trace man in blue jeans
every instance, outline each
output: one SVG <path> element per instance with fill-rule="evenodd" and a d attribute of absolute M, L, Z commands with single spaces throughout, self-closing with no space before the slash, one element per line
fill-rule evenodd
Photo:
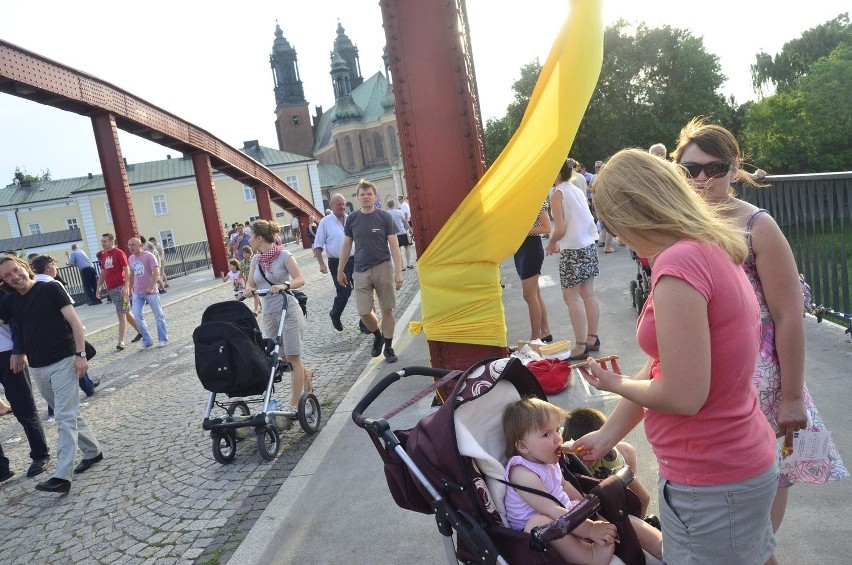
<path fill-rule="evenodd" d="M 150 348 L 153 344 L 153 339 L 144 320 L 143 309 L 145 303 L 149 304 L 156 321 L 158 340 L 157 347 L 164 347 L 168 342 L 168 334 L 163 311 L 160 302 L 160 298 L 157 283 L 159 279 L 159 266 L 156 256 L 142 248 L 141 240 L 137 238 L 131 238 L 128 242 L 128 247 L 131 253 L 128 258 L 129 268 L 128 282 L 132 292 L 132 311 L 142 337 L 142 344 L 139 348 L 143 350 Z"/>
<path fill-rule="evenodd" d="M 35 282 L 30 266 L 15 256 L 0 256 L 0 281 L 13 290 L 0 304 L 0 325 L 14 319 L 21 331 L 23 348 L 30 366 L 30 374 L 41 394 L 49 404 L 54 406 L 58 434 L 57 453 L 57 466 L 53 477 L 36 485 L 36 491 L 67 494 L 70 490 L 72 473 L 82 473 L 101 461 L 103 457 L 98 441 L 80 414 L 77 382 L 88 370 L 85 346 L 84 329 L 66 291 L 56 282 Z M 84 459 L 74 468 L 74 461 L 78 444 L 83 453 Z"/>

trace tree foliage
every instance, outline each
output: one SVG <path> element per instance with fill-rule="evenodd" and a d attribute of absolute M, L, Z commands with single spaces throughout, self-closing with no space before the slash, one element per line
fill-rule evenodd
<path fill-rule="evenodd" d="M 622 148 L 635 146 L 644 147 L 660 142 L 671 148 L 678 132 L 692 118 L 700 114 L 727 126 L 731 122 L 732 111 L 718 91 L 725 78 L 721 73 L 718 58 L 706 51 L 702 39 L 694 37 L 689 31 L 669 27 L 649 28 L 641 23 L 632 34 L 626 21 L 620 20 L 605 30 L 603 66 L 598 84 L 580 127 L 571 152 L 572 156 L 585 163 L 606 158 Z"/>
<path fill-rule="evenodd" d="M 774 57 L 764 52 L 756 54 L 756 62 L 751 67 L 753 88 L 757 91 L 770 84 L 775 86 L 777 92 L 784 92 L 795 86 L 798 80 L 808 74 L 816 61 L 829 55 L 841 44 L 852 44 L 852 28 L 849 24 L 849 13 L 843 13 L 825 23 L 805 31 L 801 37 L 788 41 Z"/>
<path fill-rule="evenodd" d="M 504 116 L 500 118 L 490 119 L 486 122 L 485 135 L 485 148 L 487 164 L 491 164 L 499 155 L 519 126 L 541 71 L 541 65 L 537 57 L 535 60 L 521 67 L 520 78 L 513 83 L 514 99 L 509 105 Z"/>
<path fill-rule="evenodd" d="M 776 94 L 753 104 L 748 113 L 746 126 L 743 133 L 743 145 L 745 150 L 752 155 L 753 161 L 773 173 L 801 173 L 852 170 L 852 88 L 852 44 L 841 44 L 827 56 L 811 64 L 802 77 Z"/>
<path fill-rule="evenodd" d="M 28 186 L 42 182 L 51 180 L 51 175 L 49 169 L 42 171 L 41 175 L 30 175 L 25 169 L 23 170 L 16 166 L 13 178 L 19 181 L 22 186 Z"/>

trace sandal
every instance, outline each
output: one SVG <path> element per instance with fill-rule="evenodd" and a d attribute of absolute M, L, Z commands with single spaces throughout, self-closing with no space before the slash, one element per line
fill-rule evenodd
<path fill-rule="evenodd" d="M 610 249 L 605 249 L 604 252 L 606 254 L 615 253 L 616 250 L 613 248 L 608 248 Z"/>
<path fill-rule="evenodd" d="M 585 342 L 577 342 L 574 346 L 584 346 L 582 353 L 568 357 L 568 360 L 576 361 L 577 360 L 586 360 L 588 356 L 589 348 Z"/>
<path fill-rule="evenodd" d="M 587 347 L 587 351 L 596 352 L 600 350 L 600 340 L 597 334 L 587 334 L 587 337 L 594 337 L 595 339 L 593 343 L 591 341 Z"/>
<path fill-rule="evenodd" d="M 312 384 L 312 380 L 314 375 L 314 370 L 304 369 L 304 382 L 303 389 L 305 393 L 311 394 L 315 391 Z"/>

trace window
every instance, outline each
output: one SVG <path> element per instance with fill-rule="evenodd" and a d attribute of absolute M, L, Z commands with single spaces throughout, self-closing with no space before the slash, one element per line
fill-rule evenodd
<path fill-rule="evenodd" d="M 298 192 L 299 190 L 299 180 L 297 176 L 293 175 L 294 176 L 285 176 L 285 180 L 286 184 L 290 186 L 294 190 Z"/>
<path fill-rule="evenodd" d="M 247 185 L 243 185 L 244 201 L 249 202 L 256 201 L 256 195 L 255 190 L 251 187 Z"/>
<path fill-rule="evenodd" d="M 39 223 L 29 223 L 27 225 L 29 232 L 30 235 L 38 235 L 42 233 L 41 231 L 41 227 Z"/>
<path fill-rule="evenodd" d="M 159 231 L 159 239 L 164 248 L 173 248 L 175 245 L 172 230 L 163 230 Z"/>
<path fill-rule="evenodd" d="M 389 126 L 388 131 L 389 142 L 391 154 L 394 159 L 397 159 L 399 156 L 399 151 L 397 139 L 395 130 Z"/>
<path fill-rule="evenodd" d="M 167 215 L 169 212 L 165 194 L 151 196 L 154 210 L 154 215 L 157 216 Z"/>
<path fill-rule="evenodd" d="M 109 202 L 105 202 L 104 205 L 105 211 L 106 221 L 108 224 L 112 224 L 113 222 L 110 205 Z"/>
<path fill-rule="evenodd" d="M 349 137 L 345 137 L 345 148 L 347 159 L 347 166 L 351 169 L 355 169 L 355 164 L 354 153 L 352 143 Z"/>
<path fill-rule="evenodd" d="M 262 218 L 259 217 L 261 216 L 249 216 L 248 220 L 249 222 L 249 224 L 253 224 L 256 221 Z"/>
<path fill-rule="evenodd" d="M 78 222 L 76 218 L 66 218 L 66 225 L 68 230 L 78 229 Z"/>
<path fill-rule="evenodd" d="M 377 160 L 381 160 L 385 159 L 385 154 L 384 150 L 383 141 L 381 135 L 377 133 L 373 134 L 373 138 L 375 149 L 375 156 Z"/>

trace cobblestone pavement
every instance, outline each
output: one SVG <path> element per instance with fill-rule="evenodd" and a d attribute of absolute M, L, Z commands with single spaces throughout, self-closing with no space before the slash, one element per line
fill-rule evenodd
<path fill-rule="evenodd" d="M 213 461 L 210 436 L 200 425 L 208 397 L 195 375 L 192 334 L 208 304 L 231 298 L 230 290 L 224 285 L 164 307 L 171 341 L 166 348 L 140 351 L 132 344 L 123 352 L 114 351 L 115 327 L 86 336 L 100 352 L 91 364 L 91 374 L 102 381 L 93 398 L 82 397 L 82 414 L 101 442 L 105 460 L 74 480 L 70 495 L 58 496 L 34 491 L 35 482 L 49 477 L 55 463 L 50 464 L 47 473 L 35 479 L 25 479 L 29 448 L 20 426 L 12 415 L 0 419 L 0 441 L 16 475 L 0 486 L 0 561 L 9 564 L 46 562 L 117 564 L 225 563 L 313 440 L 296 425 L 281 434 L 282 450 L 274 462 L 263 462 L 253 441 L 239 442 L 236 461 L 224 466 Z M 297 255 L 307 283 L 306 291 L 310 296 L 303 357 L 306 365 L 316 370 L 314 385 L 326 421 L 369 361 L 370 338 L 358 332 L 353 298 L 344 315 L 344 332 L 333 331 L 327 315 L 334 295 L 329 275 L 320 274 L 315 260 L 303 252 Z M 402 312 L 419 290 L 416 270 L 407 270 L 396 310 Z M 46 403 L 36 392 L 36 400 L 54 457 L 57 433 L 54 421 L 46 419 Z M 277 392 L 283 403 L 289 396 L 289 383 Z"/>

